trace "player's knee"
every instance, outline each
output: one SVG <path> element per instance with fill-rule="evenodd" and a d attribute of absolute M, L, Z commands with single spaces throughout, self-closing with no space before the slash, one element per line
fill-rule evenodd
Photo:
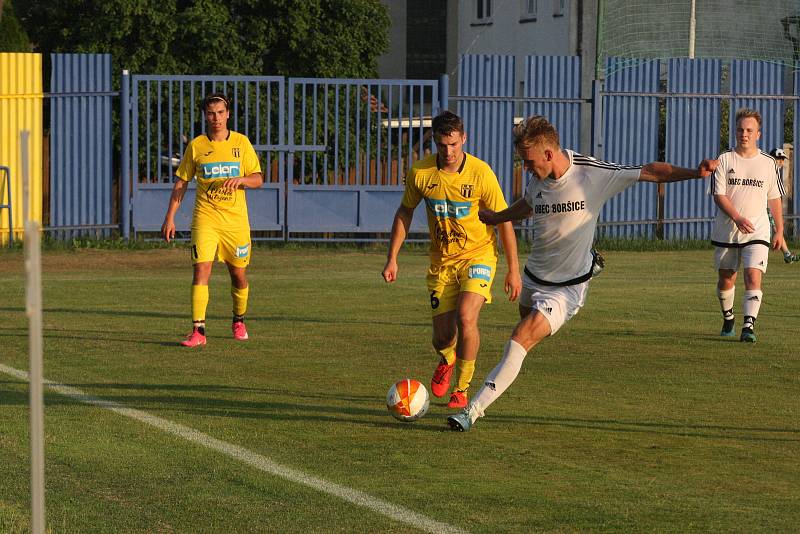
<path fill-rule="evenodd" d="M 463 332 L 470 330 L 477 329 L 478 325 L 478 314 L 471 311 L 463 311 L 463 310 L 458 313 L 457 320 L 457 325 L 459 330 Z"/>

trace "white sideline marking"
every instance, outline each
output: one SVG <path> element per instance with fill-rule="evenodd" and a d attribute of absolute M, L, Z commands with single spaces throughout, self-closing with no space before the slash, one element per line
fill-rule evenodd
<path fill-rule="evenodd" d="M 267 457 L 230 443 L 215 438 L 186 426 L 158 417 L 136 409 L 128 408 L 119 403 L 88 395 L 78 389 L 44 379 L 43 384 L 55 392 L 83 403 L 107 409 L 118 414 L 137 420 L 189 441 L 220 452 L 265 472 L 328 494 L 378 513 L 391 519 L 431 533 L 448 533 L 459 534 L 468 532 L 453 526 L 439 522 L 405 508 L 371 496 L 363 492 L 325 480 L 277 463 Z M 0 371 L 26 382 L 30 379 L 28 373 L 0 363 Z"/>

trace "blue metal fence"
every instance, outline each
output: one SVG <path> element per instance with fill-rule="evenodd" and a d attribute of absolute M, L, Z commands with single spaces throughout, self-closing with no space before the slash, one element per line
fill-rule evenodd
<path fill-rule="evenodd" d="M 523 106 L 523 116 L 540 115 L 547 117 L 558 131 L 561 145 L 565 148 L 580 152 L 581 106 L 581 65 L 580 58 L 576 56 L 527 56 L 525 66 L 525 77 L 522 96 L 527 98 Z"/>
<path fill-rule="evenodd" d="M 736 110 L 746 107 L 758 110 L 762 117 L 762 134 L 760 142 L 760 146 L 763 151 L 767 152 L 774 148 L 782 145 L 785 108 L 784 99 L 784 75 L 787 69 L 781 65 L 760 61 L 733 60 L 730 65 L 731 95 L 734 96 L 730 108 L 730 118 L 729 122 L 731 147 L 735 145 L 735 122 L 734 118 Z"/>
<path fill-rule="evenodd" d="M 430 133 L 431 116 L 439 112 L 439 82 L 434 80 L 329 79 L 308 78 L 289 78 L 288 97 L 287 214 L 286 225 L 288 240 L 319 239 L 319 233 L 346 234 L 346 240 L 360 240 L 367 234 L 387 231 L 402 197 L 405 176 L 412 163 L 430 153 L 434 145 Z M 424 208 L 421 203 L 412 222 L 411 232 L 426 230 Z"/>
<path fill-rule="evenodd" d="M 134 76 L 123 76 L 120 220 L 123 234 L 159 231 L 177 164 L 188 140 L 204 130 L 204 118 L 198 104 L 204 93 L 225 91 L 232 99 L 231 128 L 249 136 L 261 158 L 267 184 L 261 190 L 247 192 L 255 239 L 379 239 L 388 232 L 411 163 L 435 149 L 430 133 L 430 118 L 447 105 L 448 80 L 360 80 L 227 76 Z M 467 150 L 493 166 L 509 203 L 522 194 L 527 177 L 515 161 L 510 130 L 513 122 L 531 114 L 544 114 L 557 126 L 564 147 L 579 148 L 582 105 L 591 104 L 597 158 L 629 165 L 661 159 L 689 167 L 728 148 L 720 145 L 723 106 L 727 101 L 732 140 L 733 114 L 742 105 L 760 110 L 764 119 L 761 148 L 766 151 L 783 144 L 784 114 L 799 98 L 800 75 L 795 73 L 793 94 L 784 94 L 786 69 L 766 62 L 674 59 L 662 62 L 609 58 L 606 72 L 611 73 L 590 98 L 580 92 L 580 62 L 578 57 L 524 57 L 524 78 L 518 84 L 513 56 L 462 56 L 457 93 L 449 97 L 464 120 L 468 135 Z M 110 56 L 57 54 L 53 56 L 51 104 L 51 226 L 66 236 L 74 230 L 115 228 L 111 144 L 111 101 L 118 93 L 111 90 Z M 655 236 L 660 229 L 667 239 L 706 238 L 715 209 L 707 191 L 707 182 L 694 181 L 663 186 L 639 184 L 608 202 L 600 217 L 600 233 L 611 236 Z M 192 200 L 190 191 L 176 222 L 181 230 L 189 229 Z M 421 208 L 412 230 L 424 235 L 426 230 Z M 794 194 L 789 210 L 797 214 L 800 202 Z M 794 137 L 800 139 L 800 125 L 794 120 Z"/>
<path fill-rule="evenodd" d="M 205 131 L 205 119 L 199 103 L 207 93 L 222 92 L 229 96 L 231 104 L 230 128 L 248 136 L 259 156 L 266 182 L 261 189 L 248 191 L 249 203 L 257 208 L 248 210 L 253 232 L 273 232 L 260 238 L 284 239 L 285 127 L 285 82 L 283 77 L 133 75 L 130 79 L 130 168 L 123 168 L 124 183 L 131 183 L 130 206 L 133 233 L 160 231 L 178 165 L 188 142 Z M 190 227 L 195 188 L 192 183 L 175 218 L 177 231 L 188 231 Z"/>
<path fill-rule="evenodd" d="M 795 214 L 800 214 L 800 196 L 797 192 L 800 184 L 800 178 L 795 171 L 794 176 L 793 184 L 785 184 L 791 186 L 791 192 L 793 193 L 792 200 L 790 204 L 792 213 Z M 798 100 L 795 99 L 793 133 L 794 144 L 796 148 L 800 137 L 800 111 L 797 104 Z M 793 94 L 796 99 L 800 99 L 800 70 L 794 72 Z M 800 164 L 800 151 L 795 149 L 792 154 L 791 167 L 794 170 L 798 169 L 798 164 Z M 800 224 L 795 219 L 794 230 L 794 236 L 800 236 Z"/>
<path fill-rule="evenodd" d="M 716 97 L 721 92 L 722 74 L 722 61 L 701 59 L 673 59 L 668 62 L 667 92 L 676 96 L 666 98 L 666 128 L 665 159 L 674 164 L 686 167 L 695 167 L 703 158 L 714 158 L 720 153 L 721 99 Z M 669 239 L 679 238 L 688 239 L 707 239 L 711 226 L 710 220 L 716 212 L 707 181 L 692 180 L 664 185 L 664 238 Z M 705 219 L 692 221 L 688 219 Z"/>
<path fill-rule="evenodd" d="M 102 235 L 110 235 L 110 231 L 118 227 L 112 219 L 113 198 L 112 113 L 112 98 L 118 94 L 112 90 L 111 59 L 110 54 L 51 54 L 51 91 L 48 95 L 50 106 L 50 228 L 56 237 L 66 238 L 92 230 Z"/>
<path fill-rule="evenodd" d="M 604 127 L 603 154 L 597 156 L 606 161 L 630 165 L 644 164 L 658 159 L 659 104 L 655 94 L 659 92 L 660 70 L 660 60 L 630 62 L 619 58 L 608 58 L 605 71 L 611 73 L 606 81 L 606 93 L 598 104 L 602 105 L 602 119 Z M 612 237 L 654 237 L 657 215 L 657 185 L 649 183 L 643 183 L 626 190 L 606 203 L 600 215 L 600 234 Z"/>
<path fill-rule="evenodd" d="M 467 135 L 466 151 L 489 163 L 497 176 L 506 199 L 509 200 L 513 194 L 513 147 L 509 133 L 514 120 L 515 75 L 515 58 L 511 56 L 491 55 L 462 55 L 460 63 L 458 95 L 450 98 L 458 102 L 457 113 L 462 117 Z"/>

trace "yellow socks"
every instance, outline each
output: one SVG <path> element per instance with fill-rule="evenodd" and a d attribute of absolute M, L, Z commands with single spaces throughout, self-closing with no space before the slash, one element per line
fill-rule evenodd
<path fill-rule="evenodd" d="M 239 317 L 244 316 L 247 309 L 249 290 L 249 286 L 241 289 L 231 286 L 231 294 L 233 302 L 233 315 Z"/>
<path fill-rule="evenodd" d="M 442 349 L 437 349 L 436 351 L 440 356 L 446 360 L 448 365 L 452 365 L 456 360 L 455 348 L 456 346 L 454 343 L 452 346 L 446 347 Z"/>
<path fill-rule="evenodd" d="M 207 306 L 209 301 L 209 291 L 207 285 L 192 285 L 191 290 L 191 298 L 192 320 L 196 327 L 198 322 L 204 324 Z"/>
<path fill-rule="evenodd" d="M 468 361 L 460 359 L 457 359 L 457 367 L 459 372 L 456 390 L 461 391 L 466 391 L 469 387 L 475 371 L 475 360 Z"/>

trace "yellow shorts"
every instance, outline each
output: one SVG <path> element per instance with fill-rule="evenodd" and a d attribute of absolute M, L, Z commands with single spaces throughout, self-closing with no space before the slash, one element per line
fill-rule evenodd
<path fill-rule="evenodd" d="M 436 316 L 456 309 L 458 297 L 461 292 L 470 292 L 480 294 L 486 299 L 486 303 L 492 303 L 491 288 L 495 274 L 497 261 L 496 257 L 489 257 L 477 259 L 465 260 L 440 266 L 430 266 L 427 277 L 427 285 L 430 296 L 432 315 Z"/>
<path fill-rule="evenodd" d="M 250 230 L 248 226 L 235 229 L 221 229 L 211 225 L 204 225 L 200 227 L 192 227 L 191 254 L 193 264 L 214 261 L 215 257 L 219 261 L 223 261 L 236 267 L 245 267 L 249 264 L 251 252 Z"/>

